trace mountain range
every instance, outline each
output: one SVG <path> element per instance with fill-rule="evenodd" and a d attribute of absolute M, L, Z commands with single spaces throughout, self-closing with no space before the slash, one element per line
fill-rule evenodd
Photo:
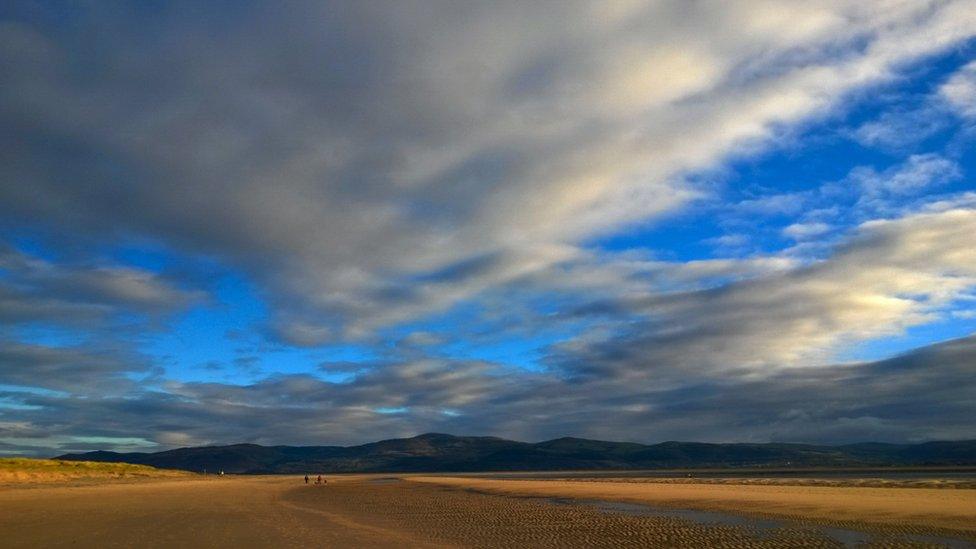
<path fill-rule="evenodd" d="M 259 474 L 321 472 L 442 472 L 714 468 L 948 466 L 976 466 L 976 441 L 944 441 L 913 444 L 863 443 L 834 446 L 781 443 L 721 443 L 667 442 L 650 445 L 622 442 L 611 442 L 567 437 L 536 443 L 519 442 L 493 437 L 456 436 L 431 433 L 409 438 L 385 440 L 357 446 L 266 446 L 247 444 L 182 448 L 152 453 L 123 453 L 99 451 L 61 455 L 56 459 L 81 461 L 124 462 L 173 469 Z"/>

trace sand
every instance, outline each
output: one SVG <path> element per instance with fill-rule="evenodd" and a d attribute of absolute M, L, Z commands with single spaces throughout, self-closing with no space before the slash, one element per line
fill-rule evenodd
<path fill-rule="evenodd" d="M 644 482 L 576 479 L 572 480 L 498 480 L 490 479 L 416 476 L 411 478 L 411 482 L 422 482 L 499 494 L 621 501 L 673 507 L 682 507 L 845 523 L 874 524 L 879 526 L 906 525 L 932 529 L 941 528 L 976 532 L 976 490 L 920 488 L 877 488 L 856 486 L 776 485 L 739 484 L 733 481 L 693 483 L 687 482 Z"/>
<path fill-rule="evenodd" d="M 456 477 L 335 475 L 326 486 L 304 485 L 299 477 L 217 477 L 64 487 L 0 488 L 0 538 L 4 547 L 453 547 L 776 547 L 780 546 L 839 547 L 844 545 L 816 525 L 828 523 L 867 528 L 872 542 L 895 546 L 928 546 L 904 534 L 927 532 L 976 540 L 976 490 L 954 490 L 744 486 L 558 481 L 492 480 Z M 571 498 L 625 501 L 778 514 L 796 519 L 760 533 L 743 525 L 706 524 L 671 516 L 609 512 Z"/>

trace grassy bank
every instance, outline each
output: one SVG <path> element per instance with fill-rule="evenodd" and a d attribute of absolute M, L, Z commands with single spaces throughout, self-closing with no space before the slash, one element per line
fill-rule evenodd
<path fill-rule="evenodd" d="M 94 480 L 168 478 L 191 477 L 193 473 L 155 468 L 150 466 L 121 463 L 112 463 L 21 458 L 0 458 L 0 484 L 52 483 L 56 482 Z"/>

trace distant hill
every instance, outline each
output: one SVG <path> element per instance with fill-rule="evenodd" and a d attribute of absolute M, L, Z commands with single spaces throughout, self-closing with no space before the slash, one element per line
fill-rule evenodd
<path fill-rule="evenodd" d="M 57 459 L 141 464 L 170 469 L 224 471 L 231 473 L 374 472 L 449 472 L 554 470 L 779 467 L 874 467 L 897 466 L 976 466 L 976 441 L 933 442 L 918 444 L 865 443 L 836 446 L 773 443 L 757 444 L 722 444 L 671 442 L 649 445 L 570 438 L 563 438 L 537 443 L 518 442 L 492 437 L 465 437 L 430 433 L 411 438 L 386 440 L 357 446 L 264 446 L 249 444 L 184 448 L 153 453 L 121 453 L 102 451 L 63 455 Z"/>

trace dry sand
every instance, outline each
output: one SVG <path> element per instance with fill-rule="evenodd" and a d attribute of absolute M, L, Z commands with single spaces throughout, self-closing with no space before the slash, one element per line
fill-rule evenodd
<path fill-rule="evenodd" d="M 674 546 L 777 547 L 786 546 L 837 547 L 843 545 L 815 525 L 827 522 L 872 530 L 875 542 L 895 546 L 914 546 L 904 532 L 924 532 L 973 537 L 976 523 L 976 490 L 952 490 L 788 487 L 555 481 L 523 481 L 421 476 L 384 477 L 358 475 L 330 477 L 327 486 L 304 485 L 297 477 L 219 477 L 71 487 L 0 488 L 0 545 L 7 547 L 163 547 L 528 547 L 619 546 L 661 547 Z M 743 526 L 704 524 L 669 516 L 653 516 L 603 511 L 591 505 L 553 502 L 549 497 L 636 501 L 654 504 L 781 514 L 799 519 L 760 533 Z"/>

